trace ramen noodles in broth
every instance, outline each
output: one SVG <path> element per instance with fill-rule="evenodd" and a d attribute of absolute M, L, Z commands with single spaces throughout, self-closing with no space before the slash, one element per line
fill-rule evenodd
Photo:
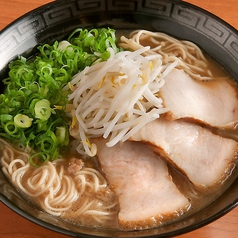
<path fill-rule="evenodd" d="M 1 140 L 1 164 L 3 172 L 20 193 L 35 205 L 50 214 L 80 226 L 126 230 L 137 230 L 155 228 L 182 219 L 204 208 L 220 196 L 237 177 L 237 139 L 235 135 L 238 113 L 237 85 L 222 68 L 192 42 L 179 40 L 162 33 L 139 30 L 131 33 L 129 37 L 121 35 L 117 44 L 119 51 L 115 52 L 109 47 L 110 57 L 104 61 L 99 60 L 74 75 L 71 81 L 62 88 L 62 93 L 69 92 L 65 110 L 68 120 L 70 137 L 69 144 L 56 159 L 34 167 L 29 161 L 32 152 L 30 147 L 21 148 L 3 138 Z M 71 51 L 72 47 L 69 42 L 63 41 L 61 50 Z"/>

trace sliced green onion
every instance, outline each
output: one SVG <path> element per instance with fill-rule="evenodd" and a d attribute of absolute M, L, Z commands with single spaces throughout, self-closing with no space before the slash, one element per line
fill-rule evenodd
<path fill-rule="evenodd" d="M 50 160 L 50 158 L 48 154 L 41 152 L 37 152 L 39 153 L 34 153 L 30 156 L 28 160 L 31 165 L 35 167 L 38 167 Z"/>
<path fill-rule="evenodd" d="M 44 121 L 48 119 L 49 119 L 50 115 L 51 117 L 51 112 L 52 110 L 50 106 L 50 102 L 46 99 L 43 99 L 35 103 L 35 108 L 34 106 L 35 113 L 35 117 L 40 119 Z"/>
<path fill-rule="evenodd" d="M 52 138 L 47 136 L 48 137 L 44 137 L 39 140 L 38 144 L 42 152 L 50 154 L 56 147 L 57 144 L 55 144 L 53 139 Z"/>
<path fill-rule="evenodd" d="M 32 121 L 33 119 L 28 117 L 27 115 L 19 114 L 17 114 L 14 118 L 14 122 L 17 127 L 24 128 L 28 128 L 32 125 Z"/>
<path fill-rule="evenodd" d="M 61 126 L 62 127 L 56 127 L 56 129 L 55 134 L 58 140 L 59 144 L 64 144 L 66 137 L 66 135 L 67 131 L 65 127 Z"/>
<path fill-rule="evenodd" d="M 12 115 L 8 114 L 3 114 L 1 115 L 0 116 L 0 121 L 4 122 L 11 121 L 12 121 L 13 117 Z"/>
<path fill-rule="evenodd" d="M 20 133 L 18 128 L 13 121 L 10 121 L 3 125 L 5 131 L 7 135 L 7 137 L 9 136 L 15 139 L 16 138 L 20 138 Z"/>
<path fill-rule="evenodd" d="M 4 94 L 0 94 L 0 136 L 7 139 L 12 142 L 22 144 L 23 146 L 30 147 L 34 153 L 29 161 L 32 165 L 37 166 L 47 161 L 57 159 L 62 146 L 67 146 L 69 142 L 69 126 L 67 123 L 67 115 L 65 111 L 66 105 L 68 101 L 68 95 L 72 91 L 62 90 L 72 79 L 75 74 L 98 61 L 107 60 L 110 56 L 110 52 L 106 50 L 111 46 L 116 54 L 120 50 L 116 45 L 115 29 L 106 28 L 94 29 L 90 30 L 78 28 L 68 37 L 67 41 L 60 42 L 56 41 L 51 45 L 47 44 L 38 47 L 37 55 L 28 59 L 21 56 L 16 60 L 12 61 L 9 66 L 9 76 L 1 81 L 6 87 Z M 54 104 L 62 110 L 53 110 Z"/>

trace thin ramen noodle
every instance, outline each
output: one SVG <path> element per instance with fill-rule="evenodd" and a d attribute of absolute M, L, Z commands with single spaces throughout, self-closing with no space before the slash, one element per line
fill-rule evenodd
<path fill-rule="evenodd" d="M 121 36 L 118 46 L 122 48 L 121 52 L 116 53 L 109 47 L 110 56 L 107 61 L 94 63 L 75 75 L 70 83 L 63 88 L 63 92 L 70 91 L 66 108 L 67 115 L 71 122 L 70 129 L 70 145 L 68 151 L 62 154 L 62 158 L 50 161 L 36 168 L 32 167 L 29 162 L 30 153 L 28 149 L 18 149 L 5 140 L 0 139 L 1 151 L 1 164 L 3 172 L 20 192 L 36 205 L 49 214 L 83 226 L 116 229 L 120 229 L 117 222 L 120 205 L 114 189 L 109 183 L 97 160 L 97 146 L 91 142 L 92 138 L 102 137 L 108 141 L 106 146 L 110 147 L 128 140 L 145 125 L 163 116 L 169 109 L 163 106 L 163 100 L 158 94 L 165 82 L 166 76 L 176 69 L 182 70 L 194 80 L 204 81 L 213 80 L 230 80 L 228 76 L 207 58 L 199 47 L 190 42 L 176 39 L 163 33 L 151 32 L 144 30 L 139 30 L 131 33 L 130 37 Z M 184 216 L 196 211 L 207 205 L 224 191 L 231 182 L 222 184 L 212 194 L 208 192 L 204 194 L 194 188 L 185 176 L 181 174 L 170 164 L 170 173 L 179 189 L 186 194 L 191 203 L 190 210 Z M 176 219 L 183 219 L 182 215 Z M 236 176 L 232 175 L 230 181 Z M 200 203 L 202 196 L 204 202 Z M 67 47 L 70 45 L 66 42 Z"/>

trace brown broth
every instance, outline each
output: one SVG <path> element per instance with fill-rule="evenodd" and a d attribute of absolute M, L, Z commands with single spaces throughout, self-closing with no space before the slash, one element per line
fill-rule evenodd
<path fill-rule="evenodd" d="M 218 198 L 222 193 L 228 189 L 228 188 L 236 178 L 238 173 L 238 169 L 237 166 L 234 168 L 230 176 L 224 181 L 220 184 L 217 184 L 212 188 L 201 190 L 196 189 L 188 180 L 187 178 L 176 169 L 169 165 L 169 170 L 174 182 L 182 193 L 190 200 L 191 206 L 188 212 L 182 216 L 177 218 L 178 220 L 182 219 L 204 208 L 210 204 Z M 84 200 L 84 196 L 91 197 L 92 200 L 99 195 L 91 194 L 84 195 L 75 201 L 74 205 L 67 211 L 62 214 L 60 218 L 65 220 L 78 226 L 96 227 L 100 227 L 114 229 L 119 229 L 117 220 L 118 206 L 113 210 L 114 214 L 113 219 L 105 220 L 103 224 L 97 222 L 89 215 L 75 216 L 75 211 L 79 210 Z M 224 77 L 238 90 L 237 84 L 231 79 L 230 79 L 225 70 L 220 67 L 214 60 L 207 56 L 209 64 L 209 69 L 215 77 Z M 237 131 L 235 130 L 228 131 L 224 130 L 218 130 L 213 128 L 209 128 L 214 131 L 213 132 L 221 135 L 225 137 L 229 137 L 234 139 L 238 141 Z M 83 158 L 86 167 L 94 168 L 103 174 L 101 170 L 96 157 L 94 158 Z M 75 149 L 70 148 L 69 151 L 64 152 L 63 156 L 66 160 L 62 164 L 67 172 L 69 158 L 74 157 L 78 157 L 78 154 L 73 150 Z M 107 199 L 109 205 L 117 199 L 113 191 L 109 185 L 106 192 L 110 194 Z M 25 182 L 32 173 L 34 169 L 32 167 L 25 175 L 23 179 L 23 185 L 27 186 Z M 40 204 L 40 201 L 35 202 L 35 200 L 31 198 L 28 199 L 35 204 Z M 144 44 L 147 45 L 146 41 Z M 100 195 L 103 197 L 103 194 Z"/>

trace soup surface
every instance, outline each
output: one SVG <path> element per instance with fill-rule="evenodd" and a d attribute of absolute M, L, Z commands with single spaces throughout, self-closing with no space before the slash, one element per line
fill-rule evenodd
<path fill-rule="evenodd" d="M 95 227 L 124 230 L 141 230 L 162 226 L 184 218 L 202 209 L 218 198 L 231 184 L 237 178 L 237 148 L 236 127 L 238 119 L 237 85 L 222 68 L 193 43 L 175 39 L 162 33 L 149 32 L 143 30 L 132 32 L 129 37 L 117 31 L 118 41 L 113 30 L 95 29 L 89 31 L 77 30 L 65 41 L 57 42 L 52 46 L 45 45 L 40 48 L 38 57 L 28 60 L 21 58 L 10 65 L 9 78 L 5 79 L 7 90 L 0 98 L 1 108 L 1 165 L 4 173 L 12 183 L 29 201 L 49 214 L 80 226 Z M 6 108 L 11 95 L 17 98 Z M 108 38 L 101 38 L 102 34 Z M 15 84 L 9 82 L 16 80 Z"/>

